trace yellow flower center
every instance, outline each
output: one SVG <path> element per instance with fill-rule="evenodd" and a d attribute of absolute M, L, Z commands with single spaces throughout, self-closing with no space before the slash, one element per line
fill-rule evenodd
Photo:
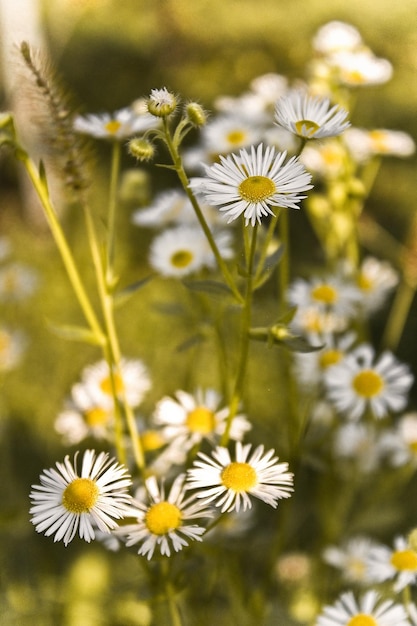
<path fill-rule="evenodd" d="M 353 380 L 353 387 L 357 394 L 366 398 L 370 398 L 380 394 L 380 393 L 384 387 L 384 382 L 380 375 L 373 370 L 363 370 L 356 375 Z"/>
<path fill-rule="evenodd" d="M 247 463 L 237 462 L 233 462 L 225 467 L 221 474 L 221 479 L 223 484 L 227 489 L 231 489 L 236 492 L 247 492 L 256 485 L 258 481 L 256 472 L 252 466 Z"/>
<path fill-rule="evenodd" d="M 348 560 L 347 567 L 348 571 L 354 576 L 356 580 L 362 580 L 366 572 L 366 566 L 363 560 L 358 558 L 352 557 Z"/>
<path fill-rule="evenodd" d="M 165 442 L 159 432 L 155 430 L 149 430 L 144 432 L 141 436 L 141 441 L 144 451 L 150 451 L 157 450 L 163 446 Z"/>
<path fill-rule="evenodd" d="M 330 285 L 324 283 L 319 285 L 312 289 L 311 294 L 312 298 L 317 301 L 325 304 L 330 305 L 335 304 L 338 298 L 338 294 L 335 288 Z"/>
<path fill-rule="evenodd" d="M 194 257 L 192 253 L 188 250 L 177 250 L 171 257 L 171 263 L 174 267 L 179 268 L 184 268 L 188 266 L 192 261 Z"/>
<path fill-rule="evenodd" d="M 312 138 L 317 131 L 319 130 L 320 126 L 315 122 L 311 120 L 300 120 L 295 123 L 296 133 L 303 137 Z"/>
<path fill-rule="evenodd" d="M 91 427 L 103 425 L 107 424 L 109 420 L 109 413 L 104 409 L 100 407 L 95 407 L 85 411 L 84 416 L 86 423 Z"/>
<path fill-rule="evenodd" d="M 400 550 L 393 553 L 390 560 L 391 563 L 396 569 L 401 571 L 406 570 L 417 571 L 417 552 L 411 549 L 407 549 L 405 550 Z"/>
<path fill-rule="evenodd" d="M 386 133 L 382 130 L 374 130 L 369 132 L 369 137 L 371 140 L 372 145 L 375 151 L 381 152 L 383 153 L 387 151 L 387 138 Z"/>
<path fill-rule="evenodd" d="M 110 376 L 107 376 L 100 381 L 100 387 L 101 391 L 107 395 L 112 396 L 112 381 Z M 115 391 L 117 395 L 123 391 L 124 387 L 123 380 L 118 374 L 114 374 L 113 380 Z"/>
<path fill-rule="evenodd" d="M 371 291 L 374 283 L 363 273 L 360 273 L 357 278 L 357 284 L 360 289 L 364 291 Z"/>
<path fill-rule="evenodd" d="M 352 70 L 350 71 L 346 71 L 344 74 L 344 79 L 348 82 L 352 84 L 362 84 L 365 80 L 363 73 L 362 73 L 358 70 Z"/>
<path fill-rule="evenodd" d="M 319 360 L 319 364 L 322 369 L 325 369 L 340 362 L 343 354 L 341 351 L 333 349 L 325 351 L 321 354 Z"/>
<path fill-rule="evenodd" d="M 116 134 L 121 127 L 121 123 L 119 121 L 115 120 L 110 120 L 112 121 L 107 122 L 104 127 L 107 132 L 112 135 Z"/>
<path fill-rule="evenodd" d="M 410 450 L 413 454 L 417 454 L 417 441 L 415 440 L 408 443 L 408 445 Z"/>
<path fill-rule="evenodd" d="M 175 505 L 165 501 L 164 501 L 151 505 L 145 516 L 145 524 L 150 532 L 156 535 L 163 535 L 171 531 L 176 529 L 180 526 L 182 517 L 180 509 Z"/>
<path fill-rule="evenodd" d="M 191 411 L 187 414 L 186 421 L 187 426 L 190 431 L 202 434 L 207 434 L 213 432 L 215 425 L 215 418 L 214 413 L 204 406 L 200 406 Z"/>
<path fill-rule="evenodd" d="M 276 191 L 275 183 L 269 178 L 264 176 L 250 176 L 242 181 L 239 186 L 238 191 L 241 197 L 248 202 L 253 203 L 261 202 L 273 195 Z"/>
<path fill-rule="evenodd" d="M 358 614 L 353 617 L 347 622 L 346 626 L 377 626 L 377 623 L 373 617 L 369 615 L 364 614 L 360 613 L 362 614 Z"/>
<path fill-rule="evenodd" d="M 240 130 L 235 130 L 228 133 L 227 138 L 228 143 L 232 144 L 233 145 L 240 145 L 244 142 L 246 138 L 246 134 L 244 131 Z"/>
<path fill-rule="evenodd" d="M 96 483 L 91 478 L 76 478 L 67 486 L 63 493 L 62 500 L 63 506 L 70 512 L 74 514 L 79 514 L 88 512 L 96 503 L 99 495 L 99 489 Z"/>

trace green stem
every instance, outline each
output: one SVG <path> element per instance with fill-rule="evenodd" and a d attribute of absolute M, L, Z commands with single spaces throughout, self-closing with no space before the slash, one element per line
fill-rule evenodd
<path fill-rule="evenodd" d="M 289 223 L 288 208 L 282 211 L 279 223 L 279 232 L 281 244 L 285 246 L 285 250 L 280 262 L 278 269 L 278 293 L 279 305 L 283 311 L 285 307 L 287 298 L 286 298 L 289 282 L 290 271 L 289 256 Z"/>
<path fill-rule="evenodd" d="M 268 255 L 268 251 L 274 235 L 276 225 L 280 215 L 281 211 L 280 207 L 275 207 L 276 212 L 270 220 L 267 232 L 262 245 L 260 252 L 258 264 L 255 276 L 255 282 L 258 280 L 264 269 L 265 261 Z"/>
<path fill-rule="evenodd" d="M 400 340 L 414 297 L 416 288 L 412 286 L 403 278 L 397 289 L 395 296 L 385 328 L 382 340 L 383 347 L 391 350 L 395 350 Z"/>
<path fill-rule="evenodd" d="M 111 281 L 114 261 L 115 241 L 115 229 L 117 202 L 118 184 L 121 159 L 121 144 L 117 141 L 113 141 L 112 155 L 109 194 L 108 214 L 107 227 L 108 232 L 107 261 L 107 279 Z"/>
<path fill-rule="evenodd" d="M 46 184 L 41 180 L 36 167 L 25 151 L 19 150 L 18 157 L 22 162 L 41 203 L 47 221 L 61 257 L 71 284 L 77 299 L 85 317 L 99 345 L 105 346 L 106 342 L 106 338 L 102 331 L 101 326 L 94 311 L 79 273 L 76 264 L 57 216 L 54 208 L 51 202 Z"/>
<path fill-rule="evenodd" d="M 138 468 L 142 471 L 145 465 L 144 455 L 133 412 L 125 397 L 123 390 L 116 392 L 115 377 L 120 372 L 121 362 L 121 353 L 114 319 L 113 298 L 106 280 L 106 271 L 104 267 L 98 244 L 92 217 L 88 207 L 85 208 L 85 215 L 87 232 L 96 275 L 98 291 L 108 340 L 109 349 L 106 357 L 110 370 L 110 377 L 113 389 L 113 394 L 115 401 L 116 425 L 116 440 L 119 456 L 124 459 L 125 455 L 122 439 L 121 419 L 118 401 L 120 396 L 131 440 L 133 454 Z"/>
<path fill-rule="evenodd" d="M 223 275 L 224 279 L 238 301 L 242 303 L 242 297 L 222 257 L 209 227 L 205 219 L 198 202 L 190 186 L 190 182 L 183 167 L 181 158 L 176 145 L 173 141 L 171 135 L 167 119 L 164 117 L 164 128 L 165 142 L 167 146 L 176 171 L 183 188 L 191 203 L 201 227 L 207 239 L 211 249 L 216 259 L 219 268 Z"/>
<path fill-rule="evenodd" d="M 233 420 L 237 413 L 242 398 L 248 359 L 250 337 L 249 332 L 251 325 L 252 305 L 254 260 L 258 227 L 256 223 L 252 230 L 252 237 L 246 263 L 246 288 L 244 305 L 242 310 L 241 333 L 241 341 L 239 361 L 234 389 L 232 395 L 229 406 L 229 413 L 227 419 L 225 430 L 221 438 L 220 445 L 226 446 L 229 440 L 230 431 Z"/>

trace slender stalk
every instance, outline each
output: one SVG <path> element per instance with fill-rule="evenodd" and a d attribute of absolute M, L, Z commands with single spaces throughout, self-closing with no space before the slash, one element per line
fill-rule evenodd
<path fill-rule="evenodd" d="M 74 292 L 85 317 L 96 339 L 98 344 L 104 346 L 106 343 L 106 338 L 92 306 L 81 278 L 71 251 L 51 201 L 49 195 L 46 185 L 41 179 L 37 169 L 30 157 L 24 151 L 19 151 L 19 158 L 22 162 L 41 203 L 47 221 L 61 257 Z"/>
<path fill-rule="evenodd" d="M 280 215 L 282 209 L 278 207 L 275 207 L 276 213 L 271 217 L 266 235 L 261 248 L 259 257 L 258 264 L 255 276 L 255 282 L 259 278 L 263 271 L 266 259 L 268 255 L 268 250 L 272 240 L 275 231 L 276 225 Z"/>
<path fill-rule="evenodd" d="M 221 438 L 220 445 L 226 446 L 229 440 L 229 435 L 232 422 L 238 410 L 242 398 L 248 359 L 250 337 L 249 332 L 251 324 L 253 287 L 253 280 L 254 260 L 256 245 L 258 225 L 256 223 L 252 230 L 252 236 L 246 264 L 246 274 L 247 272 L 245 299 L 242 312 L 241 329 L 241 342 L 239 360 L 235 384 L 229 406 L 229 413 L 227 419 L 225 430 Z"/>
<path fill-rule="evenodd" d="M 179 179 L 192 205 L 201 227 L 207 239 L 211 249 L 215 257 L 219 268 L 223 275 L 224 279 L 238 301 L 242 303 L 242 297 L 222 257 L 209 227 L 205 219 L 198 202 L 190 186 L 190 182 L 183 167 L 181 158 L 176 145 L 172 139 L 167 119 L 165 117 L 163 121 L 164 125 L 165 142 L 167 146 L 176 171 Z"/>
<path fill-rule="evenodd" d="M 415 294 L 416 288 L 403 278 L 398 287 L 395 296 L 385 328 L 382 340 L 383 347 L 391 350 L 395 350 L 401 338 L 404 328 Z"/>
<path fill-rule="evenodd" d="M 279 232 L 281 244 L 285 246 L 285 250 L 278 268 L 278 297 L 280 308 L 285 309 L 287 289 L 288 289 L 290 273 L 289 252 L 289 222 L 288 209 L 282 211 L 279 223 Z"/>
<path fill-rule="evenodd" d="M 96 274 L 97 284 L 104 322 L 108 339 L 109 350 L 106 356 L 109 366 L 113 395 L 115 402 L 116 424 L 116 437 L 118 453 L 124 459 L 125 453 L 121 438 L 122 434 L 120 410 L 118 402 L 120 396 L 131 440 L 133 454 L 138 468 L 142 471 L 145 465 L 144 455 L 132 410 L 125 398 L 123 390 L 116 392 L 115 377 L 120 371 L 121 353 L 114 319 L 113 298 L 106 280 L 106 272 L 112 271 L 112 266 L 104 267 L 98 244 L 93 221 L 88 206 L 85 210 L 86 225 L 93 262 Z"/>
<path fill-rule="evenodd" d="M 107 279 L 111 281 L 112 277 L 112 270 L 114 262 L 115 240 L 115 229 L 117 202 L 118 185 L 121 159 L 121 145 L 119 141 L 113 141 L 112 154 L 110 179 L 109 196 L 108 211 L 107 228 L 108 232 L 107 261 Z"/>

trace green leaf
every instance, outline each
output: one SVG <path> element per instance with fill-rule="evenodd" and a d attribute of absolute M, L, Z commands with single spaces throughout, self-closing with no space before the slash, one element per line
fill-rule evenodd
<path fill-rule="evenodd" d="M 88 328 L 78 326 L 66 325 L 58 325 L 51 322 L 47 321 L 48 326 L 51 332 L 63 339 L 71 341 L 77 341 L 93 345 L 97 345 L 101 346 L 105 344 L 106 339 L 104 335 L 98 335 Z"/>
<path fill-rule="evenodd" d="M 191 290 L 196 292 L 205 293 L 212 296 L 222 297 L 227 296 L 233 296 L 233 293 L 229 287 L 223 283 L 218 282 L 213 280 L 202 280 L 200 281 L 183 281 L 184 286 Z"/>
<path fill-rule="evenodd" d="M 155 276 L 151 275 L 137 281 L 126 287 L 121 291 L 114 294 L 114 302 L 115 306 L 120 306 L 124 304 Z"/>
<path fill-rule="evenodd" d="M 265 259 L 264 266 L 263 270 L 255 282 L 254 289 L 257 289 L 263 285 L 270 277 L 273 271 L 280 261 L 283 255 L 285 247 L 284 245 L 280 245 L 274 253 L 270 255 Z"/>

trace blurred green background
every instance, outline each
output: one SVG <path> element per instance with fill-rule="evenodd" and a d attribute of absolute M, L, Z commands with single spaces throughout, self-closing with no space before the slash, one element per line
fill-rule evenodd
<path fill-rule="evenodd" d="M 239 95 L 254 77 L 271 71 L 302 79 L 311 54 L 311 38 L 321 25 L 335 18 L 355 25 L 376 55 L 390 59 L 395 75 L 387 85 L 359 89 L 353 124 L 404 130 L 417 139 L 417 0 L 404 0 L 394 3 L 388 0 L 290 0 L 45 0 L 40 8 L 46 44 L 53 63 L 64 84 L 84 112 L 112 111 L 163 85 L 210 108 L 217 95 Z M 61 459 L 66 452 L 53 429 L 53 421 L 82 366 L 99 358 L 95 349 L 65 342 L 51 334 L 47 322 L 74 323 L 82 321 L 47 230 L 22 201 L 22 186 L 18 166 L 4 153 L 0 160 L 0 232 L 12 241 L 13 257 L 36 268 L 41 279 L 38 291 L 25 302 L 0 305 L 3 322 L 24 329 L 30 340 L 21 366 L 0 378 L 0 468 L 2 480 L 0 544 L 0 624 L 7 626 L 53 626 L 60 624 L 79 626 L 149 624 L 146 608 L 134 597 L 141 571 L 132 568 L 133 558 L 110 555 L 94 545 L 87 549 L 77 540 L 68 549 L 36 534 L 29 520 L 28 494 L 42 469 Z M 158 380 L 143 409 L 148 412 L 162 393 L 168 393 L 185 384 L 202 382 L 175 348 L 188 334 L 189 320 L 161 317 L 154 305 L 175 300 L 175 291 L 166 283 L 151 283 L 119 313 L 122 346 L 147 362 Z M 406 232 L 415 211 L 415 157 L 406 161 L 389 159 L 382 165 L 368 209 L 399 240 Z M 146 238 L 128 225 L 132 206 L 127 201 L 119 218 L 121 235 L 117 244 L 124 285 L 146 275 Z M 92 279 L 81 217 L 68 211 L 64 218 L 74 250 L 85 270 L 88 282 Z M 96 209 L 100 211 L 106 200 L 108 145 L 98 147 Z M 269 353 L 262 363 L 263 382 L 273 387 L 275 357 Z M 271 396 L 255 390 L 257 408 L 269 419 Z M 401 343 L 399 358 L 416 362 L 414 340 Z M 213 377 L 204 348 L 198 355 L 208 381 Z M 408 324 L 408 336 L 416 337 L 415 311 Z M 150 193 L 158 191 L 155 177 L 151 174 Z M 2 88 L 3 108 L 8 106 L 6 91 Z M 132 167 L 132 162 L 125 156 L 124 165 Z M 94 572 L 84 581 L 82 572 Z M 175 181 L 167 177 L 167 186 Z M 305 256 L 311 251 L 303 246 Z"/>

